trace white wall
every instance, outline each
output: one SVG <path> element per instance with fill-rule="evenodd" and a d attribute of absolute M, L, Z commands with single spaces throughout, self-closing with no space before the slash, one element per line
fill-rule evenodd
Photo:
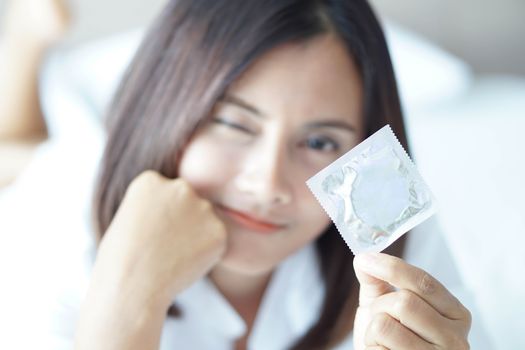
<path fill-rule="evenodd" d="M 466 60 L 477 71 L 483 73 L 517 73 L 525 76 L 525 0 L 423 0 L 405 0 L 401 1 L 383 0 L 370 0 L 378 9 L 379 15 L 389 17 L 435 41 L 446 49 Z M 73 43 L 149 22 L 167 0 L 68 0 L 76 14 L 75 25 L 68 42 Z M 3 5 L 9 0 L 0 0 L 0 11 Z"/>
<path fill-rule="evenodd" d="M 484 73 L 517 73 L 525 76 L 525 1 L 521 0 L 412 0 L 395 1 L 389 0 L 370 0 L 379 10 L 381 15 L 395 19 L 409 28 L 417 31 L 449 51 L 466 60 L 476 71 Z"/>

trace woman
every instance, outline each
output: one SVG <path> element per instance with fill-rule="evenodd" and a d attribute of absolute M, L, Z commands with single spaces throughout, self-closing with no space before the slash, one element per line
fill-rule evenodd
<path fill-rule="evenodd" d="M 275 348 L 320 349 L 336 347 L 361 349 L 468 349 L 469 312 L 435 278 L 398 258 L 384 254 L 358 256 L 355 260 L 320 207 L 303 182 L 388 122 L 406 148 L 407 142 L 393 72 L 382 31 L 366 0 L 330 0 L 219 1 L 171 0 L 144 40 L 116 96 L 108 121 L 108 138 L 94 204 L 95 220 L 100 242 L 88 294 L 81 311 L 75 342 L 77 349 L 158 349 L 167 333 L 184 340 L 184 348 L 256 348 L 265 334 L 260 329 L 276 322 L 268 343 Z M 316 293 L 298 307 L 315 310 L 314 317 L 287 329 L 277 308 L 270 314 L 268 305 L 278 305 L 278 299 L 290 296 L 284 287 L 304 263 L 314 263 L 302 276 L 318 275 L 323 287 L 316 300 Z M 228 337 L 211 334 L 197 292 L 191 292 L 198 283 L 206 283 L 202 293 L 215 293 L 235 311 L 242 327 Z M 404 238 L 389 249 L 391 255 L 402 256 Z M 166 329 L 166 315 L 175 321 Z"/>

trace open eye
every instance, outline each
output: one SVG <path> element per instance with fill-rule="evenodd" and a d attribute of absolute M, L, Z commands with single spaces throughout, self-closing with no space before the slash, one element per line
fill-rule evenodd
<path fill-rule="evenodd" d="M 255 132 L 254 132 L 248 128 L 238 123 L 230 121 L 225 118 L 219 117 L 213 117 L 212 122 L 238 131 L 243 132 L 250 135 L 255 135 Z"/>
<path fill-rule="evenodd" d="M 334 152 L 338 151 L 340 147 L 339 144 L 330 138 L 322 136 L 313 136 L 315 137 L 310 137 L 301 143 L 301 146 L 309 148 L 315 150 L 323 152 Z"/>

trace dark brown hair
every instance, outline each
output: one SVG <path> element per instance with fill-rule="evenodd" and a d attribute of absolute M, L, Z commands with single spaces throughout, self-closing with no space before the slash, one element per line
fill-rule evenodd
<path fill-rule="evenodd" d="M 365 137 L 389 123 L 403 146 L 408 149 L 403 119 L 392 66 L 382 30 L 369 4 L 364 0 L 171 0 L 154 23 L 144 39 L 117 92 L 107 118 L 108 137 L 94 200 L 94 216 L 99 240 L 112 220 L 131 181 L 145 169 L 153 169 L 170 178 L 177 178 L 177 165 L 181 150 L 197 127 L 206 120 L 218 100 L 232 83 L 261 55 L 284 43 L 303 43 L 319 35 L 330 32 L 338 36 L 360 71 L 364 94 L 364 113 Z M 326 293 L 318 321 L 292 348 L 297 349 L 316 349 L 332 347 L 344 339 L 353 328 L 353 322 L 358 301 L 358 285 L 352 266 L 353 256 L 339 235 L 333 224 L 316 241 Z M 398 256 L 402 254 L 404 243 L 403 237 L 389 248 L 388 252 Z"/>

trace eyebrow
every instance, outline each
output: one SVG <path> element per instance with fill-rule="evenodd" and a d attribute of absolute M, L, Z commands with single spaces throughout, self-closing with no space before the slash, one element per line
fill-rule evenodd
<path fill-rule="evenodd" d="M 346 122 L 338 120 L 334 120 L 330 121 L 321 121 L 309 123 L 305 127 L 309 129 L 318 128 L 331 128 L 344 129 L 350 132 L 355 133 L 357 132 L 356 128 Z"/>
<path fill-rule="evenodd" d="M 261 117 L 266 116 L 261 111 L 252 105 L 238 97 L 231 95 L 224 95 L 220 100 L 224 102 L 233 104 L 239 107 L 248 111 L 257 116 Z"/>
<path fill-rule="evenodd" d="M 357 132 L 356 128 L 348 123 L 341 120 L 329 120 L 325 121 L 320 121 L 309 123 L 306 126 L 307 129 L 322 128 L 331 128 L 344 129 L 348 131 L 353 133 Z M 254 106 L 240 98 L 236 96 L 230 94 L 226 94 L 220 98 L 220 101 L 232 104 L 237 106 L 248 111 L 256 116 L 261 117 L 265 117 L 265 114 L 258 109 Z"/>

